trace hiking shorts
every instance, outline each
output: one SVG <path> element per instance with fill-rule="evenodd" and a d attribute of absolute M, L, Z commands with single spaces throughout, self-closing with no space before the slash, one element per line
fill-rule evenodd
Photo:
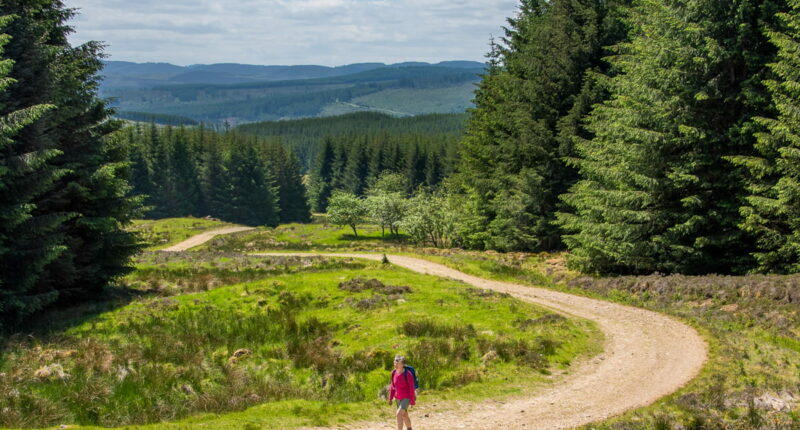
<path fill-rule="evenodd" d="M 402 410 L 407 411 L 410 405 L 411 399 L 405 398 L 407 399 L 396 399 L 398 410 Z"/>

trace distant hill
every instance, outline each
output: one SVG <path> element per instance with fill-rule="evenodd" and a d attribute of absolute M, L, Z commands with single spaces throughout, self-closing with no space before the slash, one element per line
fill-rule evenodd
<path fill-rule="evenodd" d="M 375 111 L 397 116 L 409 116 L 431 113 L 460 113 L 470 107 L 475 84 L 485 67 L 481 63 L 465 61 L 451 61 L 434 64 L 413 62 L 388 65 L 377 63 L 354 64 L 337 67 L 313 66 L 259 66 L 239 64 L 198 65 L 182 67 L 164 63 L 134 63 L 106 62 L 101 96 L 112 98 L 121 117 L 142 117 L 148 113 L 153 118 L 178 116 L 204 122 L 237 124 L 252 122 L 335 115 L 361 111 Z"/>

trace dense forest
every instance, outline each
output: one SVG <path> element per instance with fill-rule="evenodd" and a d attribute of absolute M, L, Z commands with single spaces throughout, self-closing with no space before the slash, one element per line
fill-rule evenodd
<path fill-rule="evenodd" d="M 130 150 L 132 165 L 132 184 L 135 194 L 144 195 L 148 218 L 160 218 L 190 216 L 210 216 L 241 224 L 274 226 L 281 222 L 308 222 L 310 215 L 299 163 L 293 152 L 285 149 L 278 143 L 234 132 L 219 133 L 202 127 L 188 128 L 158 127 L 152 123 L 148 126 L 138 125 L 128 127 L 118 134 Z"/>
<path fill-rule="evenodd" d="M 74 14 L 58 0 L 12 0 L 0 2 L 0 27 L 2 50 L 0 65 L 0 235 L 0 330 L 19 323 L 25 318 L 51 305 L 73 303 L 96 297 L 111 280 L 129 270 L 129 257 L 139 250 L 138 238 L 123 228 L 139 213 L 140 199 L 132 196 L 127 180 L 129 169 L 127 147 L 112 135 L 121 124 L 110 120 L 111 110 L 97 97 L 98 75 L 102 68 L 102 46 L 96 42 L 74 47 L 66 40 L 72 29 L 65 24 Z"/>
<path fill-rule="evenodd" d="M 256 135 L 261 137 L 279 139 L 283 145 L 295 151 L 305 169 L 310 170 L 314 165 L 323 142 L 330 139 L 343 139 L 375 141 L 389 136 L 397 140 L 417 140 L 421 143 L 428 142 L 460 140 L 465 130 L 467 116 L 463 114 L 433 114 L 399 118 L 377 112 L 361 112 L 331 117 L 251 123 L 238 126 L 236 130 L 242 133 Z"/>
<path fill-rule="evenodd" d="M 569 249 L 571 265 L 586 272 L 629 274 L 654 273 L 739 273 L 749 271 L 797 272 L 800 253 L 798 247 L 797 126 L 794 113 L 798 102 L 797 4 L 778 0 L 741 0 L 726 2 L 707 0 L 661 1 L 523 0 L 518 16 L 509 20 L 506 37 L 494 44 L 489 56 L 489 68 L 477 92 L 462 148 L 460 170 L 452 182 L 453 198 L 462 199 L 466 213 L 462 227 L 453 230 L 465 246 L 503 250 L 546 251 Z"/>

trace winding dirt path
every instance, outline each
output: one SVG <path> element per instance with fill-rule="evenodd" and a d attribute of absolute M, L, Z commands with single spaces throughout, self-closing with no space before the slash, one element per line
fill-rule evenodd
<path fill-rule="evenodd" d="M 191 237 L 184 241 L 162 250 L 165 252 L 178 252 L 185 251 L 189 249 L 203 244 L 214 238 L 215 236 L 253 230 L 253 227 L 229 227 L 220 229 L 208 231 Z"/>
<path fill-rule="evenodd" d="M 707 344 L 694 329 L 673 318 L 646 310 L 529 286 L 489 280 L 469 275 L 442 265 L 413 257 L 389 255 L 390 263 L 418 272 L 458 280 L 476 287 L 508 293 L 522 300 L 552 309 L 561 313 L 594 321 L 605 335 L 604 351 L 599 355 L 575 367 L 555 385 L 542 389 L 529 397 L 510 400 L 506 402 L 464 403 L 440 412 L 420 398 L 422 405 L 412 413 L 415 428 L 443 430 L 458 429 L 567 429 L 603 420 L 652 403 L 678 390 L 699 373 L 707 359 Z M 373 254 L 351 254 L 266 253 L 261 256 L 290 255 L 304 256 L 313 255 L 380 260 L 382 256 Z M 392 422 L 353 423 L 339 428 L 366 430 L 394 428 Z M 212 235 L 206 238 L 196 237 L 172 247 L 181 251 L 200 244 L 223 231 L 217 230 L 199 236 Z"/>

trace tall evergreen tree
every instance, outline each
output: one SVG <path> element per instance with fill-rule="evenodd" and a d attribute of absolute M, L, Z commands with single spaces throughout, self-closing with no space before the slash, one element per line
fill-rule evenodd
<path fill-rule="evenodd" d="M 768 35 L 778 50 L 778 59 L 771 67 L 778 79 L 767 83 L 778 111 L 777 118 L 762 118 L 758 121 L 767 127 L 768 132 L 758 134 L 757 156 L 747 156 L 733 157 L 733 161 L 748 168 L 749 193 L 747 203 L 742 209 L 744 219 L 742 227 L 756 237 L 757 250 L 754 255 L 760 271 L 784 273 L 800 273 L 800 118 L 796 115 L 800 110 L 800 0 L 790 0 L 791 12 L 778 14 L 785 31 L 776 31 L 773 27 Z"/>
<path fill-rule="evenodd" d="M 270 226 L 277 226 L 279 222 L 279 212 L 277 192 L 272 175 L 259 155 L 252 142 L 246 141 L 232 147 L 227 163 L 226 169 L 230 183 L 228 203 L 225 212 L 225 219 L 232 222 L 255 226 L 263 225 Z"/>
<path fill-rule="evenodd" d="M 757 27 L 769 17 L 772 1 L 739 0 L 725 3 L 711 0 L 642 0 L 632 12 L 633 41 L 619 45 L 619 53 L 610 60 L 622 73 L 605 81 L 613 97 L 592 112 L 589 128 L 597 137 L 580 143 L 577 164 L 584 178 L 564 198 L 577 213 L 559 215 L 570 235 L 564 237 L 573 254 L 573 264 L 585 271 L 620 273 L 678 272 L 682 273 L 727 272 L 747 269 L 746 249 L 749 243 L 738 228 L 742 173 L 723 160 L 729 154 L 747 154 L 753 146 L 746 132 L 754 115 L 769 109 L 769 104 L 762 99 L 747 96 L 759 85 L 758 79 L 772 53 Z"/>
<path fill-rule="evenodd" d="M 229 195 L 228 178 L 224 166 L 223 154 L 216 141 L 212 141 L 207 145 L 205 150 L 200 182 L 202 199 L 202 206 L 205 211 L 205 215 L 209 215 L 215 217 L 220 218 L 224 217 L 226 204 Z"/>
<path fill-rule="evenodd" d="M 332 192 L 333 173 L 335 158 L 336 156 L 333 144 L 330 139 L 326 139 L 323 143 L 317 156 L 316 162 L 311 174 L 311 182 L 309 191 L 312 208 L 315 212 L 325 212 L 329 198 Z"/>
<path fill-rule="evenodd" d="M 274 172 L 274 177 L 278 192 L 278 205 L 280 209 L 280 223 L 305 222 L 310 221 L 310 209 L 305 186 L 300 171 L 300 165 L 297 157 L 292 150 L 288 150 L 279 144 L 271 144 L 266 153 L 270 171 Z"/>
<path fill-rule="evenodd" d="M 343 189 L 352 193 L 358 196 L 363 196 L 368 186 L 367 180 L 368 176 L 369 160 L 366 145 L 360 141 L 350 146 L 346 164 L 344 170 Z"/>
<path fill-rule="evenodd" d="M 199 153 L 196 145 L 190 141 L 184 129 L 180 128 L 173 135 L 173 141 L 170 149 L 169 176 L 170 174 L 169 184 L 176 190 L 171 194 L 173 199 L 170 203 L 170 211 L 173 216 L 180 216 L 199 215 L 198 208 L 200 201 L 200 191 L 198 165 L 194 155 Z"/>
<path fill-rule="evenodd" d="M 8 45 L 7 56 L 15 62 L 11 75 L 16 81 L 8 89 L 0 103 L 5 114 L 22 106 L 49 104 L 57 106 L 16 137 L 20 147 L 59 151 L 50 163 L 64 174 L 35 200 L 33 214 L 43 218 L 64 218 L 48 240 L 57 240 L 59 245 L 51 244 L 49 248 L 66 250 L 58 258 L 51 261 L 37 283 L 36 289 L 41 292 L 52 292 L 62 299 L 76 299 L 93 295 L 113 278 L 127 271 L 129 256 L 139 249 L 135 236 L 123 228 L 137 212 L 139 200 L 129 196 L 127 153 L 106 137 L 119 128 L 119 124 L 109 120 L 110 110 L 97 96 L 99 84 L 98 72 L 102 69 L 102 46 L 95 41 L 73 48 L 66 38 L 73 30 L 65 24 L 75 14 L 58 0 L 11 0 L 0 3 L 0 15 L 13 15 L 17 18 L 6 28 L 11 40 Z"/>
<path fill-rule="evenodd" d="M 39 149 L 14 139 L 26 127 L 36 122 L 51 106 L 42 105 L 25 107 L 17 105 L 15 110 L 10 110 L 3 105 L 4 114 L 0 119 L 0 331 L 11 325 L 18 323 L 23 317 L 53 302 L 57 297 L 56 292 L 36 290 L 36 286 L 46 265 L 61 254 L 64 249 L 56 240 L 55 229 L 65 218 L 59 215 L 34 215 L 34 201 L 58 178 L 59 172 L 48 163 L 58 153 L 53 150 Z M 14 63 L 10 60 L 3 58 L 0 62 L 0 97 L 5 101 L 7 88 L 15 82 L 7 77 Z M 0 35 L 0 56 L 8 40 L 8 35 Z M 5 28 L 11 18 L 0 16 L 0 28 Z"/>
<path fill-rule="evenodd" d="M 565 163 L 564 158 L 572 155 L 572 136 L 566 135 L 567 129 L 560 127 L 566 117 L 576 113 L 575 107 L 585 86 L 587 71 L 602 70 L 605 66 L 602 60 L 604 44 L 617 42 L 626 36 L 618 10 L 627 1 L 575 0 L 521 0 L 519 15 L 511 19 L 502 44 L 492 44 L 487 72 L 476 94 L 476 107 L 471 113 L 467 135 L 463 143 L 461 170 L 462 187 L 474 202 L 468 205 L 478 211 L 471 216 L 485 219 L 485 223 L 475 223 L 484 228 L 485 246 L 502 250 L 552 250 L 561 247 L 561 231 L 553 215 L 560 206 L 559 196 L 577 180 L 577 173 Z"/>

